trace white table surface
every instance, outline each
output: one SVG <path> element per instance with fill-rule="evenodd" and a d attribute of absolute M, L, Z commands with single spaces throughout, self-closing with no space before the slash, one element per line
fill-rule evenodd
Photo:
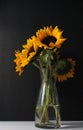
<path fill-rule="evenodd" d="M 43 129 L 41 128 L 42 129 L 35 127 L 34 122 L 35 121 L 0 121 L 0 130 L 42 130 L 40 129 L 45 130 L 47 129 Z M 63 121 L 62 120 L 61 125 L 62 123 L 61 128 L 57 129 L 60 130 L 62 130 L 60 129 L 65 130 L 83 130 L 83 121 Z M 53 129 L 48 129 L 51 130 L 55 130 Z"/>

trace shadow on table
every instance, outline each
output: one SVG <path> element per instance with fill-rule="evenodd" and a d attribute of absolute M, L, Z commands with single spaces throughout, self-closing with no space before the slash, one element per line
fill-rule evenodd
<path fill-rule="evenodd" d="M 62 122 L 61 129 L 63 129 L 68 128 L 66 129 L 71 128 L 83 128 L 83 122 L 81 121 L 72 122 L 74 121 L 70 122 L 72 121 L 68 122 Z"/>

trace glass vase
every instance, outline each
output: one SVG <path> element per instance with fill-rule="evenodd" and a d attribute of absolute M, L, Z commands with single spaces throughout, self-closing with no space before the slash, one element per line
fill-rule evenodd
<path fill-rule="evenodd" d="M 58 96 L 56 85 L 56 81 L 53 77 L 50 69 L 46 68 L 43 68 L 41 71 L 41 84 L 39 93 L 37 102 L 35 112 L 35 125 L 36 127 L 45 128 L 60 128 L 61 126 L 60 108 Z"/>

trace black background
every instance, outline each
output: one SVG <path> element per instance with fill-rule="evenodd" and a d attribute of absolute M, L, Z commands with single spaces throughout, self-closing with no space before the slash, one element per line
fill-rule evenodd
<path fill-rule="evenodd" d="M 53 27 L 57 25 L 60 28 L 65 31 L 64 32 L 63 34 L 67 39 L 61 50 L 62 56 L 66 56 L 71 57 L 76 60 L 76 69 L 74 78 L 63 82 L 64 83 L 58 83 L 57 81 L 57 87 L 59 95 L 60 102 L 61 108 L 61 116 L 62 120 L 83 120 L 83 83 L 82 79 L 83 55 L 83 1 L 81 0 L 73 1 L 75 0 L 68 0 L 70 1 L 64 0 L 53 0 L 49 1 L 45 0 L 22 0 L 24 1 L 18 0 L 11 1 L 7 0 L 1 0 L 0 3 L 0 120 L 3 121 L 8 120 L 6 121 L 23 120 L 21 121 L 28 120 L 34 120 L 34 115 L 36 102 L 39 90 L 40 82 L 40 75 L 38 70 L 32 65 L 27 66 L 23 73 L 21 77 L 19 77 L 17 73 L 15 71 L 15 63 L 13 62 L 15 50 L 20 49 L 21 49 L 22 44 L 25 44 L 27 39 L 28 38 L 35 34 L 35 33 L 39 28 L 43 28 L 44 26 L 48 26 L 52 25 Z"/>

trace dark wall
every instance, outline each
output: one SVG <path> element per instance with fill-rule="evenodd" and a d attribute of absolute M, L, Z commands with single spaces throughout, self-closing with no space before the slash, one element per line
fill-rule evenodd
<path fill-rule="evenodd" d="M 61 108 L 61 112 L 62 120 L 83 120 L 83 86 L 82 77 L 83 57 L 82 59 L 83 51 L 83 1 L 81 0 L 74 1 L 68 0 L 70 1 L 64 0 L 53 0 L 49 1 L 37 0 L 22 0 L 24 1 L 18 0 L 14 1 L 4 0 L 6 1 L 1 0 L 0 3 L 0 120 L 34 120 L 34 114 L 36 102 L 40 84 L 39 72 L 34 66 L 30 65 L 27 67 L 21 77 L 19 77 L 17 73 L 15 71 L 15 64 L 13 61 L 14 57 L 15 58 L 14 54 L 14 50 L 21 49 L 22 44 L 26 44 L 26 39 L 30 37 L 35 34 L 35 33 L 39 28 L 43 28 L 44 26 L 48 26 L 52 25 L 54 26 L 58 25 L 63 31 L 64 29 L 64 35 L 67 39 L 66 43 L 61 50 L 64 57 L 65 56 L 73 57 L 76 61 L 77 62 L 75 75 L 73 79 L 70 79 L 61 83 L 57 83 L 57 86 L 60 100 Z"/>

